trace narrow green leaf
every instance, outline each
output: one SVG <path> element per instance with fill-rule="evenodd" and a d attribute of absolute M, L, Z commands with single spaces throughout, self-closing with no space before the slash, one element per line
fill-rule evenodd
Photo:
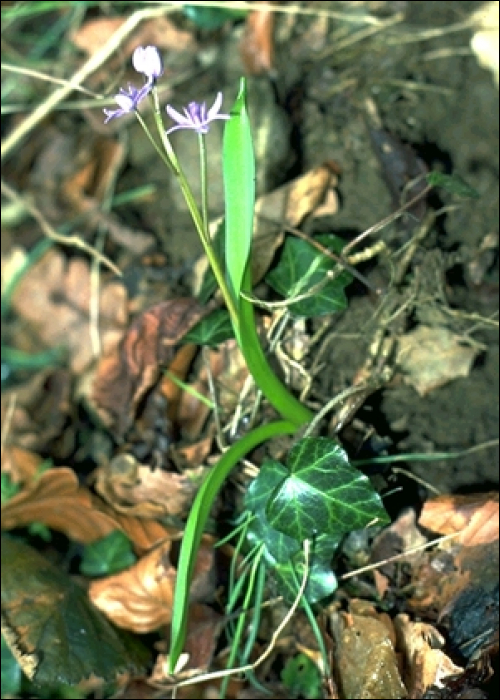
<path fill-rule="evenodd" d="M 289 311 L 296 316 L 311 317 L 328 314 L 347 308 L 347 300 L 344 289 L 353 279 L 347 271 L 341 271 L 337 263 L 306 241 L 295 237 L 289 237 L 286 241 L 279 261 L 276 267 L 267 274 L 266 280 L 271 287 L 285 298 L 291 300 L 296 297 L 306 295 L 310 292 L 310 296 L 296 302 L 290 301 Z M 326 234 L 317 237 L 317 241 L 333 252 L 340 253 L 345 242 L 333 235 Z M 339 268 L 339 274 L 332 279 L 327 276 L 334 268 Z"/>
<path fill-rule="evenodd" d="M 243 77 L 240 82 L 240 89 L 224 131 L 223 148 L 223 173 L 225 197 L 225 256 L 229 286 L 238 306 L 243 276 L 249 260 L 253 228 L 253 220 L 255 196 L 255 161 L 249 117 L 246 104 L 246 82 Z"/>
<path fill-rule="evenodd" d="M 260 426 L 244 436 L 227 450 L 210 472 L 200 488 L 191 509 L 185 529 L 178 561 L 176 585 L 172 612 L 170 652 L 169 657 L 169 672 L 173 673 L 184 646 L 187 628 L 190 589 L 197 555 L 205 526 L 217 493 L 233 467 L 241 459 L 252 449 L 275 436 L 294 433 L 295 425 L 284 420 L 271 423 Z"/>
<path fill-rule="evenodd" d="M 84 550 L 80 567 L 81 573 L 90 577 L 94 577 L 114 574 L 132 565 L 137 561 L 130 541 L 126 535 L 121 531 L 115 530 L 104 537 L 86 546 Z"/>

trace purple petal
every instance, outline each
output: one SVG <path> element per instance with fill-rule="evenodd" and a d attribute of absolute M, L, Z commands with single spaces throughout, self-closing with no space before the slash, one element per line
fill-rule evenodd
<path fill-rule="evenodd" d="M 214 103 L 208 112 L 208 119 L 213 119 L 218 113 L 220 109 L 222 104 L 223 96 L 222 92 L 218 92 L 218 93 L 214 102 Z"/>
<path fill-rule="evenodd" d="M 171 106 L 167 104 L 166 110 L 167 114 L 175 121 L 179 124 L 188 127 L 191 125 L 191 118 L 187 110 L 185 110 L 186 116 L 181 114 Z"/>

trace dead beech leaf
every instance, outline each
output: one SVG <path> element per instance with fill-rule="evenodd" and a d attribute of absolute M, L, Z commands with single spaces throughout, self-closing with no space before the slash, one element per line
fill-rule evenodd
<path fill-rule="evenodd" d="M 85 544 L 90 543 L 108 534 L 116 528 L 114 520 L 109 516 L 95 509 L 89 491 L 79 485 L 77 476 L 70 468 L 61 467 L 48 470 L 24 485 L 23 489 L 2 506 L 1 511 L 2 528 L 6 530 L 27 526 L 34 522 L 40 522 L 53 529 L 65 534 L 71 539 Z"/>
<path fill-rule="evenodd" d="M 39 455 L 14 445 L 5 445 L 2 449 L 1 474 L 8 474 L 12 483 L 17 484 L 27 483 L 34 479 L 43 461 Z"/>
<path fill-rule="evenodd" d="M 172 607 L 176 573 L 170 559 L 171 542 L 164 542 L 139 560 L 135 565 L 115 575 L 91 582 L 89 589 L 90 600 L 117 626 L 138 633 L 147 633 L 155 630 L 171 621 Z M 213 550 L 205 544 L 200 549 L 195 568 L 193 584 L 191 590 L 191 603 L 198 597 L 208 599 L 213 593 L 213 586 L 211 582 L 213 567 Z"/>
<path fill-rule="evenodd" d="M 463 339 L 445 328 L 433 327 L 421 325 L 414 330 L 400 337 L 397 362 L 405 376 L 405 381 L 413 386 L 420 395 L 424 396 L 433 390 L 459 377 L 467 377 L 478 350 L 472 347 L 463 345 Z"/>
<path fill-rule="evenodd" d="M 242 60 L 248 74 L 253 75 L 260 75 L 264 73 L 269 73 L 273 68 L 273 43 L 274 13 L 270 10 L 256 10 L 249 13 L 246 18 L 245 29 L 240 42 L 240 52 Z M 269 4 L 267 3 L 260 3 L 263 5 Z"/>
<path fill-rule="evenodd" d="M 405 651 L 407 672 L 406 685 L 410 691 L 410 696 L 414 698 L 422 697 L 427 689 L 433 685 L 441 687 L 444 678 L 463 673 L 464 669 L 454 664 L 450 658 L 441 650 L 445 643 L 445 639 L 435 627 L 429 624 L 411 621 L 407 614 L 398 614 L 395 619 L 395 625 L 398 641 L 398 648 Z"/>
<path fill-rule="evenodd" d="M 115 17 L 102 17 L 84 22 L 77 30 L 72 32 L 71 39 L 75 46 L 91 56 L 101 49 L 122 25 L 125 21 L 125 18 Z"/>
<path fill-rule="evenodd" d="M 167 17 L 163 16 L 144 22 L 138 27 L 133 36 L 120 51 L 120 61 L 129 58 L 138 46 L 154 45 L 159 48 L 177 52 L 194 52 L 196 48 L 196 42 L 192 33 L 178 28 Z M 101 17 L 94 19 L 88 20 L 72 33 L 71 39 L 74 44 L 88 55 L 93 56 L 113 36 L 126 20 L 126 18 L 113 18 Z"/>
<path fill-rule="evenodd" d="M 131 455 L 122 454 L 113 458 L 108 465 L 98 468 L 94 474 L 96 479 L 95 484 L 96 491 L 118 512 L 145 518 L 177 517 L 182 518 L 186 516 L 206 471 L 203 467 L 190 470 L 189 474 L 178 474 L 141 464 Z"/>
<path fill-rule="evenodd" d="M 484 494 L 439 496 L 426 501 L 420 515 L 419 524 L 433 531 L 443 535 L 447 535 L 460 532 L 459 542 L 467 547 L 490 543 L 499 539 L 499 494 L 494 492 Z"/>
<path fill-rule="evenodd" d="M 46 369 L 38 372 L 30 379 L 21 385 L 2 392 L 1 405 L 2 421 L 5 420 L 7 408 L 11 401 L 15 402 L 9 425 L 9 441 L 18 446 L 36 453 L 49 453 L 54 459 L 63 460 L 67 458 L 73 453 L 75 445 L 75 425 L 74 416 L 76 409 L 72 400 L 72 374 L 66 369 Z"/>
<path fill-rule="evenodd" d="M 69 354 L 70 369 L 76 374 L 81 374 L 89 365 L 94 357 L 90 329 L 89 311 L 92 293 L 89 264 L 79 257 L 68 261 L 58 249 L 50 249 L 39 261 L 35 263 L 21 280 L 16 288 L 12 297 L 12 305 L 16 312 L 29 326 L 31 333 L 35 335 L 43 346 L 50 348 L 66 348 Z M 127 319 L 125 287 L 120 283 L 114 280 L 102 286 L 99 295 L 99 312 L 98 327 L 103 351 L 108 352 L 121 336 Z"/>
<path fill-rule="evenodd" d="M 179 538 L 179 531 L 162 523 L 157 520 L 137 517 L 120 513 L 105 502 L 99 498 L 95 497 L 93 503 L 95 509 L 107 515 L 115 524 L 116 529 L 123 531 L 133 544 L 135 553 L 140 556 L 151 550 L 154 546 L 167 539 L 174 540 Z"/>
<path fill-rule="evenodd" d="M 202 366 L 196 380 L 190 385 L 194 392 L 184 392 L 181 397 L 178 416 L 178 422 L 185 436 L 192 440 L 199 435 L 210 411 L 209 407 L 196 396 L 196 394 L 210 398 L 209 379 L 209 371 L 215 385 L 217 393 L 217 401 L 221 415 L 229 417 L 233 414 L 234 410 L 240 399 L 240 394 L 249 375 L 248 368 L 235 340 L 229 339 L 214 349 L 207 349 L 206 353 L 207 363 Z"/>
<path fill-rule="evenodd" d="M 161 367 L 167 368 L 173 360 L 180 340 L 201 318 L 212 310 L 211 306 L 202 307 L 194 298 L 178 298 L 163 302 L 151 307 L 138 316 L 132 323 L 119 344 L 110 353 L 102 355 L 97 368 L 91 399 L 91 403 L 104 423 L 117 439 L 122 439 L 134 420 L 139 404 L 146 394 L 159 380 Z"/>

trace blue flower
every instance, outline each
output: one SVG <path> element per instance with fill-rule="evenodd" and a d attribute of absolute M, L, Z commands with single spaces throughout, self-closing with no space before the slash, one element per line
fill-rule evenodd
<path fill-rule="evenodd" d="M 158 49 L 154 46 L 148 46 L 146 47 L 137 47 L 134 52 L 132 58 L 132 62 L 136 71 L 145 75 L 150 83 L 152 82 L 163 74 L 163 63 Z"/>
<path fill-rule="evenodd" d="M 177 124 L 171 127 L 166 131 L 167 135 L 178 129 L 191 129 L 200 134 L 208 133 L 211 122 L 218 119 L 229 119 L 231 115 L 218 113 L 222 105 L 223 95 L 219 92 L 212 107 L 207 111 L 205 103 L 201 103 L 191 102 L 184 110 L 184 116 L 168 104 L 166 108 L 167 113 Z"/>
<path fill-rule="evenodd" d="M 112 119 L 117 118 L 136 110 L 139 104 L 150 91 L 151 89 L 151 83 L 146 83 L 140 90 L 130 84 L 127 91 L 121 87 L 120 91 L 114 98 L 118 105 L 118 109 L 115 110 L 103 109 L 106 116 L 105 124 Z"/>

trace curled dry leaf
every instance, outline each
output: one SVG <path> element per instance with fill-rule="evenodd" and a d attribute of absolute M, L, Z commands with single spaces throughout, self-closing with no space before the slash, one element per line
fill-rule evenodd
<path fill-rule="evenodd" d="M 485 494 L 440 496 L 429 500 L 425 503 L 419 519 L 420 525 L 440 534 L 445 535 L 461 532 L 459 542 L 466 546 L 473 546 L 490 543 L 499 539 L 499 495 L 495 492 Z"/>
<path fill-rule="evenodd" d="M 94 473 L 96 478 L 95 487 L 98 493 L 118 512 L 145 518 L 177 517 L 182 518 L 187 515 L 195 494 L 205 474 L 205 468 L 192 469 L 188 474 L 177 474 L 141 464 L 131 455 L 117 455 L 105 466 L 100 468 Z"/>
<path fill-rule="evenodd" d="M 424 396 L 435 389 L 459 377 L 468 377 L 473 362 L 478 352 L 477 348 L 464 345 L 463 339 L 445 328 L 433 327 L 421 325 L 414 330 L 402 336 L 399 340 L 399 345 L 397 361 L 405 376 L 405 380 L 414 387 L 420 396 Z"/>
<path fill-rule="evenodd" d="M 11 481 L 14 484 L 20 485 L 31 482 L 36 476 L 43 461 L 39 455 L 19 447 L 12 445 L 6 445 L 2 448 L 1 469 L 1 474 L 8 474 Z"/>
<path fill-rule="evenodd" d="M 178 345 L 183 336 L 205 315 L 213 308 L 208 305 L 204 308 L 193 298 L 178 298 L 157 304 L 144 312 L 132 323 L 119 344 L 112 351 L 101 358 L 95 376 L 91 402 L 103 422 L 118 440 L 122 439 L 133 422 L 140 403 L 147 393 L 159 380 L 161 368 L 169 366 L 173 359 Z"/>
<path fill-rule="evenodd" d="M 1 402 L 2 424 L 6 418 L 8 407 L 12 404 L 13 410 L 9 420 L 9 440 L 18 446 L 34 452 L 50 454 L 54 459 L 63 460 L 69 457 L 74 451 L 76 430 L 74 416 L 76 409 L 71 399 L 72 393 L 72 375 L 67 369 L 47 369 L 38 371 L 31 379 L 2 393 Z"/>
<path fill-rule="evenodd" d="M 50 469 L 26 484 L 22 490 L 2 506 L 1 514 L 2 528 L 8 530 L 29 525 L 34 522 L 40 522 L 53 529 L 64 533 L 71 539 L 85 544 L 90 543 L 108 534 L 116 528 L 116 524 L 111 517 L 95 509 L 89 491 L 79 485 L 75 472 L 68 468 L 63 467 Z"/>
<path fill-rule="evenodd" d="M 34 522 L 40 522 L 53 529 L 64 533 L 71 539 L 84 544 L 89 544 L 117 529 L 122 530 L 133 543 L 136 551 L 140 554 L 167 537 L 173 539 L 176 534 L 158 521 L 123 515 L 109 507 L 79 484 L 75 473 L 69 468 L 51 468 L 39 476 L 38 471 L 43 462 L 40 457 L 17 448 L 6 446 L 2 458 L 2 473 L 8 473 L 13 483 L 19 485 L 22 490 L 2 505 L 2 528 L 6 530 L 27 526 Z"/>
<path fill-rule="evenodd" d="M 139 633 L 151 632 L 170 622 L 171 618 L 176 572 L 171 562 L 170 556 L 171 542 L 164 542 L 139 560 L 135 565 L 115 575 L 91 582 L 89 589 L 90 600 L 117 626 Z M 213 565 L 213 550 L 205 544 L 200 550 L 195 567 L 194 579 L 191 591 L 191 602 L 212 598 L 214 588 L 212 583 Z"/>
<path fill-rule="evenodd" d="M 443 679 L 447 677 L 461 674 L 463 669 L 453 663 L 451 659 L 441 650 L 445 642 L 444 638 L 435 627 L 429 624 L 411 621 L 407 614 L 399 614 L 395 619 L 395 626 L 398 642 L 398 648 L 404 650 L 406 658 L 406 665 L 407 673 L 406 684 L 410 691 L 411 697 L 422 697 L 427 688 L 433 685 L 441 688 Z"/>
<path fill-rule="evenodd" d="M 120 62 L 130 57 L 137 46 L 155 45 L 160 49 L 167 49 L 174 52 L 194 52 L 196 48 L 196 41 L 192 32 L 185 31 L 180 29 L 166 17 L 156 17 L 155 19 L 143 22 L 137 29 L 132 37 L 119 53 Z M 101 17 L 87 21 L 71 34 L 71 39 L 76 46 L 89 55 L 94 55 L 116 32 L 125 22 L 127 18 L 113 18 Z"/>
<path fill-rule="evenodd" d="M 93 292 L 88 262 L 80 258 L 73 258 L 69 262 L 59 250 L 51 249 L 39 261 L 34 264 L 17 285 L 12 297 L 12 307 L 26 323 L 41 345 L 50 348 L 64 348 L 68 351 L 70 368 L 76 374 L 81 374 L 90 364 L 94 356 L 90 323 L 90 305 Z M 127 320 L 126 291 L 121 283 L 114 281 L 103 285 L 98 293 L 99 313 L 97 327 L 103 352 L 109 352 L 121 336 Z M 19 341 L 18 346 L 23 347 L 23 343 Z"/>

